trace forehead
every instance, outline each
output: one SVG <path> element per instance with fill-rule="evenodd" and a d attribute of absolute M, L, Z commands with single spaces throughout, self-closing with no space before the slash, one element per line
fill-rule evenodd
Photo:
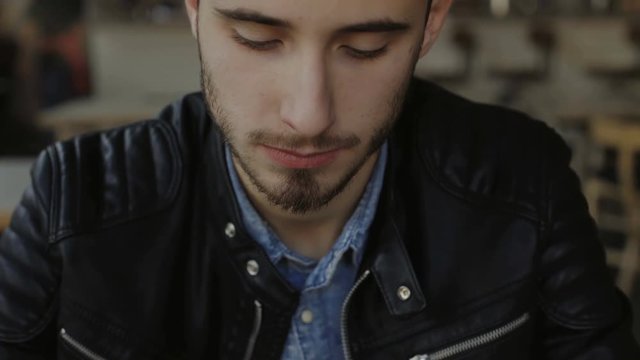
<path fill-rule="evenodd" d="M 326 28 L 342 26 L 347 24 L 386 18 L 393 20 L 409 22 L 422 21 L 426 11 L 426 0 L 202 0 L 211 4 L 211 8 L 226 9 L 241 9 L 260 12 L 269 16 L 286 20 L 295 26 L 303 27 L 310 26 Z"/>

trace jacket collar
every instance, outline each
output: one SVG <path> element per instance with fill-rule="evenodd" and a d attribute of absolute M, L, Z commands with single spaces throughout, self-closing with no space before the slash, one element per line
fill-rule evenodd
<path fill-rule="evenodd" d="M 402 162 L 402 148 L 406 148 L 406 136 L 398 136 L 397 128 L 389 140 L 389 156 L 385 177 L 385 182 L 361 267 L 360 272 L 370 269 L 384 297 L 389 313 L 399 316 L 413 314 L 426 308 L 426 301 L 412 266 L 404 242 L 406 238 L 404 208 L 399 202 L 396 178 Z M 209 203 L 218 208 L 214 213 L 220 215 L 221 220 L 216 222 L 234 261 L 238 269 L 258 291 L 262 295 L 280 305 L 291 306 L 298 301 L 298 293 L 280 275 L 262 248 L 247 234 L 242 222 L 240 210 L 235 198 L 224 158 L 224 141 L 218 127 L 211 121 L 212 126 L 206 137 L 204 163 L 206 182 L 214 187 L 215 191 L 209 192 L 210 196 Z M 255 260 L 260 268 L 259 276 L 252 276 L 245 271 L 248 260 Z M 404 113 L 411 114 L 407 109 L 412 103 L 410 89 Z M 400 121 L 406 124 L 413 120 L 403 114 Z M 230 237 L 227 229 L 230 223 L 234 228 L 234 234 Z M 226 211 L 218 211 L 221 206 Z M 406 290 L 410 291 L 408 298 Z"/>
<path fill-rule="evenodd" d="M 211 214 L 215 214 L 214 221 L 215 230 L 222 239 L 236 269 L 250 285 L 261 299 L 274 308 L 289 312 L 294 307 L 298 299 L 298 292 L 283 279 L 263 249 L 249 236 L 243 223 L 239 206 L 234 195 L 230 178 L 225 163 L 224 140 L 218 127 L 210 120 L 212 125 L 205 142 L 204 153 L 205 182 L 211 186 L 214 191 L 208 191 L 209 203 L 212 208 Z M 249 273 L 249 262 L 252 262 L 252 270 L 258 269 L 257 274 Z"/>
<path fill-rule="evenodd" d="M 416 313 L 426 308 L 426 300 L 417 278 L 405 245 L 406 241 L 422 241 L 418 239 L 411 239 L 413 235 L 408 233 L 406 223 L 407 218 L 406 213 L 407 205 L 400 190 L 404 185 L 399 183 L 399 178 L 403 175 L 402 168 L 410 163 L 406 157 L 407 150 L 412 148 L 411 131 L 404 132 L 399 129 L 412 120 L 402 115 L 401 120 L 404 124 L 398 124 L 389 141 L 389 155 L 384 184 L 374 223 L 370 232 L 371 236 L 368 245 L 368 250 L 365 254 L 364 266 L 370 269 L 382 294 L 389 312 L 393 315 L 401 316 Z"/>

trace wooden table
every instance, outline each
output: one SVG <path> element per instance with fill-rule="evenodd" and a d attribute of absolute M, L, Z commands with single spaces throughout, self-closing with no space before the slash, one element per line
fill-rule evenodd
<path fill-rule="evenodd" d="M 2 233 L 9 225 L 11 214 L 9 211 L 0 211 L 0 233 Z"/>
<path fill-rule="evenodd" d="M 41 127 L 52 130 L 57 140 L 64 140 L 83 133 L 104 130 L 121 126 L 135 122 L 153 118 L 168 104 L 174 99 L 147 99 L 135 97 L 137 98 L 92 98 L 74 101 L 41 113 L 38 122 Z"/>

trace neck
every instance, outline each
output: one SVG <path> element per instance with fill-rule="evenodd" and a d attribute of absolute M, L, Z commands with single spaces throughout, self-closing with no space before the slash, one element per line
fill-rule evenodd
<path fill-rule="evenodd" d="M 271 204 L 264 194 L 255 187 L 241 167 L 234 164 L 240 179 L 250 200 L 262 217 L 267 221 L 283 243 L 290 249 L 301 255 L 318 260 L 325 256 L 330 250 L 340 235 L 344 226 L 354 211 L 365 190 L 374 169 L 379 155 L 379 151 L 367 159 L 365 163 L 351 180 L 345 189 L 325 206 L 317 210 L 302 214 L 295 214 Z"/>

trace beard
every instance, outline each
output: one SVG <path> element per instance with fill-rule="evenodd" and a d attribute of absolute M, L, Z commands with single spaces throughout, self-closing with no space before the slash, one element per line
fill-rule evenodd
<path fill-rule="evenodd" d="M 278 169 L 278 182 L 274 185 L 269 185 L 260 175 L 256 166 L 257 162 L 251 153 L 243 153 L 240 140 L 233 137 L 233 118 L 220 101 L 220 89 L 218 89 L 200 52 L 201 70 L 201 85 L 205 98 L 207 109 L 214 122 L 218 125 L 224 140 L 231 151 L 235 163 L 241 168 L 255 188 L 266 197 L 269 203 L 291 213 L 300 215 L 317 210 L 327 205 L 332 199 L 341 194 L 371 156 L 377 152 L 387 139 L 401 113 L 406 95 L 412 76 L 412 72 L 404 79 L 389 101 L 383 121 L 368 140 L 365 152 L 345 168 L 336 180 L 322 185 L 319 179 L 322 169 Z M 279 135 L 257 130 L 246 134 L 248 143 L 254 145 L 262 144 L 282 148 L 293 149 L 306 145 L 311 145 L 319 151 L 340 148 L 354 148 L 361 144 L 362 140 L 354 135 L 343 137 L 321 134 L 313 138 L 291 135 Z"/>

